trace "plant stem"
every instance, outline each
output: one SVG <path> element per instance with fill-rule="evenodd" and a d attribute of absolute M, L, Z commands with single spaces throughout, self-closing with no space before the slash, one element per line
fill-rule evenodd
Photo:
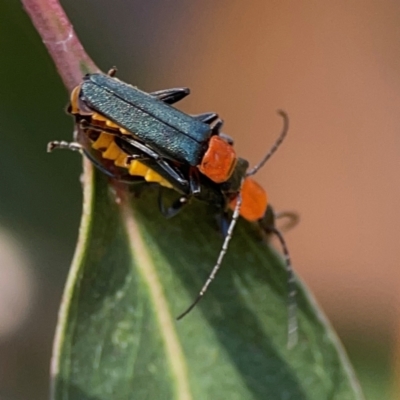
<path fill-rule="evenodd" d="M 72 90 L 77 85 L 81 82 L 83 75 L 89 72 L 99 72 L 98 68 L 87 54 L 79 40 L 70 22 L 58 0 L 21 0 L 24 7 L 50 54 L 64 83 L 68 90 Z"/>

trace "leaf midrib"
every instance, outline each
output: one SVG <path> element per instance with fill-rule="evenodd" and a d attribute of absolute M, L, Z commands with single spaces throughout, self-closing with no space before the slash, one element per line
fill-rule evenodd
<path fill-rule="evenodd" d="M 164 294 L 162 286 L 158 278 L 155 265 L 151 257 L 143 240 L 133 212 L 128 202 L 124 202 L 121 207 L 126 231 L 128 238 L 129 248 L 136 265 L 148 287 L 151 300 L 154 305 L 155 314 L 157 322 L 160 328 L 159 333 L 164 343 L 167 358 L 172 370 L 172 374 L 175 378 L 176 386 L 177 400 L 192 400 L 193 398 L 189 385 L 188 370 L 182 347 L 175 328 L 174 318 L 168 307 L 168 301 Z"/>

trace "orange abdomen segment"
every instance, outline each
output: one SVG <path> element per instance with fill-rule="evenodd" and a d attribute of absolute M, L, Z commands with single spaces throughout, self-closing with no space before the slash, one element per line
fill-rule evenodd
<path fill-rule="evenodd" d="M 242 198 L 242 203 L 240 211 L 240 215 L 244 218 L 249 221 L 256 221 L 262 218 L 266 212 L 268 201 L 267 195 L 265 191 L 257 182 L 250 178 L 246 178 L 242 186 L 241 194 Z M 236 198 L 230 202 L 229 207 L 233 210 L 236 205 Z"/>
<path fill-rule="evenodd" d="M 202 173 L 216 183 L 221 183 L 227 181 L 233 172 L 237 159 L 235 151 L 232 146 L 223 139 L 216 135 L 211 137 L 208 148 L 204 155 L 200 165 L 198 167 L 201 173 Z"/>

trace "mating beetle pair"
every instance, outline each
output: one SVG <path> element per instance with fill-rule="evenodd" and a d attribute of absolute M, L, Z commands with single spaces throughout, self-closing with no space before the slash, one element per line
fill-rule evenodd
<path fill-rule="evenodd" d="M 111 70 L 108 75 L 100 74 L 88 74 L 71 93 L 71 101 L 68 111 L 76 118 L 76 142 L 51 142 L 48 147 L 49 151 L 55 148 L 67 148 L 81 151 L 103 172 L 117 180 L 131 182 L 154 182 L 162 186 L 174 189 L 181 194 L 178 200 L 166 209 L 160 195 L 160 210 L 167 217 L 172 217 L 193 197 L 214 205 L 221 216 L 221 225 L 225 238 L 217 262 L 194 302 L 177 319 L 183 318 L 200 301 L 221 265 L 239 215 L 248 220 L 257 222 L 265 232 L 275 234 L 282 245 L 289 277 L 288 344 L 294 344 L 297 339 L 297 323 L 294 279 L 289 256 L 283 236 L 275 226 L 273 212 L 268 203 L 266 191 L 251 178 L 267 161 L 280 145 L 288 132 L 288 117 L 283 111 L 278 112 L 284 119 L 284 127 L 277 141 L 260 163 L 248 172 L 248 162 L 236 156 L 232 139 L 221 132 L 222 122 L 214 112 L 190 116 L 170 106 L 190 93 L 186 88 L 171 89 L 150 93 L 143 92 L 115 78 L 115 70 Z M 227 212 L 229 208 L 234 211 L 231 220 L 227 221 Z"/>

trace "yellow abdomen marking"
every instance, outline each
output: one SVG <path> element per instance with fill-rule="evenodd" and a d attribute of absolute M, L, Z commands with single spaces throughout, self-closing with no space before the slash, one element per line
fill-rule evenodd
<path fill-rule="evenodd" d="M 103 158 L 113 160 L 115 165 L 127 169 L 130 175 L 143 177 L 148 182 L 154 182 L 168 188 L 172 188 L 171 184 L 155 171 L 151 169 L 139 161 L 135 160 L 128 162 L 128 155 L 122 150 L 119 147 L 114 141 L 114 136 L 108 133 L 102 132 L 96 141 L 92 142 L 92 148 L 101 151 Z"/>
<path fill-rule="evenodd" d="M 102 115 L 97 113 L 92 113 L 94 114 L 90 117 L 94 120 L 101 121 L 107 121 L 107 118 L 103 116 Z"/>

